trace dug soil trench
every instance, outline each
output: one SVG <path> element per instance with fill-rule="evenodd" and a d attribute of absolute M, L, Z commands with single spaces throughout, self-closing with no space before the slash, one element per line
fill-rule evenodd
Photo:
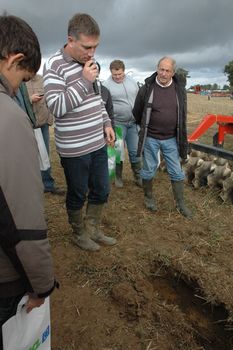
<path fill-rule="evenodd" d="M 154 181 L 154 190 L 159 210 L 153 214 L 147 211 L 144 206 L 142 189 L 134 185 L 130 165 L 126 162 L 124 170 L 124 188 L 118 189 L 112 186 L 111 194 L 103 216 L 103 231 L 117 239 L 117 244 L 113 247 L 102 247 L 98 253 L 84 252 L 71 243 L 72 231 L 67 221 L 64 197 L 45 194 L 46 213 L 48 221 L 48 232 L 53 254 L 56 276 L 60 283 L 60 289 L 54 292 L 51 298 L 52 336 L 52 350 L 219 350 L 233 350 L 231 321 L 233 314 L 233 268 L 232 264 L 233 236 L 232 223 L 233 205 L 220 202 L 217 191 L 206 188 L 195 190 L 190 186 L 185 186 L 185 198 L 194 215 L 191 221 L 184 218 L 175 210 L 170 183 L 166 173 L 159 172 Z M 51 138 L 53 174 L 59 186 L 65 189 L 64 177 L 54 146 L 53 132 Z M 191 113 L 188 120 L 192 121 Z"/>
<path fill-rule="evenodd" d="M 218 350 L 231 349 L 233 344 L 233 330 L 227 321 L 228 317 L 228 313 L 224 306 L 225 305 L 212 305 L 206 302 L 198 285 L 190 280 L 187 281 L 187 276 L 180 276 L 179 273 L 172 271 L 167 271 L 163 277 L 158 277 L 155 279 L 153 284 L 156 291 L 164 301 L 176 305 L 184 315 L 184 318 L 190 323 L 194 333 L 195 338 L 200 347 L 207 350 Z"/>

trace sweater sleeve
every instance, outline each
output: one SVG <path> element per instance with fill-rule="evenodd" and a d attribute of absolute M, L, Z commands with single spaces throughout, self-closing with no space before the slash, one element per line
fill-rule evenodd
<path fill-rule="evenodd" d="M 73 110 L 77 107 L 81 105 L 88 95 L 89 94 L 93 93 L 92 83 L 87 80 L 80 74 L 79 79 L 74 79 L 73 83 L 68 86 L 63 75 L 57 70 L 51 68 L 49 62 L 45 64 L 44 71 L 44 84 L 45 96 L 47 105 L 51 112 L 56 118 L 60 118 Z"/>

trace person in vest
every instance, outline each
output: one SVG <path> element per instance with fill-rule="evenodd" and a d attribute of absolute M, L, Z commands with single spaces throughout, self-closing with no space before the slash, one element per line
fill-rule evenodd
<path fill-rule="evenodd" d="M 36 128 L 40 127 L 48 155 L 49 157 L 50 151 L 50 137 L 49 128 L 53 123 L 53 116 L 47 107 L 46 102 L 44 96 L 43 77 L 37 73 L 31 80 L 26 83 L 27 90 L 34 114 L 36 118 Z M 44 186 L 44 192 L 53 194 L 58 195 L 64 195 L 65 191 L 61 189 L 57 186 L 53 177 L 51 173 L 51 166 L 46 170 L 41 170 L 42 179 Z"/>

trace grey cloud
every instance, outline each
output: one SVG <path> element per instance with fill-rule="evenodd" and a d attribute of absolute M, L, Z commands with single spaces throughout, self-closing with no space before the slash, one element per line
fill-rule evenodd
<path fill-rule="evenodd" d="M 233 47 L 232 28 L 233 6 L 232 0 L 166 0 L 84 0 L 69 1 L 65 0 L 42 0 L 38 1 L 26 0 L 1 0 L 0 9 L 4 9 L 13 14 L 21 17 L 30 23 L 40 39 L 43 55 L 47 57 L 63 45 L 66 40 L 67 22 L 75 12 L 86 12 L 92 15 L 100 25 L 101 31 L 101 42 L 96 54 L 104 69 L 107 70 L 111 59 L 119 58 L 125 61 L 127 69 L 135 72 L 140 78 L 144 75 L 152 73 L 159 58 L 165 55 L 173 56 L 177 60 L 178 66 L 185 68 L 198 79 L 205 78 L 202 74 L 206 74 L 207 79 L 212 79 L 216 75 L 217 79 L 224 81 L 223 68 L 233 57 Z M 207 73 L 206 68 L 212 71 L 213 75 Z"/>

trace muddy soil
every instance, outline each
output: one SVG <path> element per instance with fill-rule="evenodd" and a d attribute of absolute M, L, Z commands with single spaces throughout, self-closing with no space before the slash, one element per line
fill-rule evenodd
<path fill-rule="evenodd" d="M 100 252 L 92 253 L 83 251 L 71 243 L 72 231 L 68 223 L 64 203 L 66 198 L 49 194 L 45 195 L 46 212 L 48 219 L 48 229 L 54 260 L 56 276 L 60 283 L 60 289 L 54 292 L 51 298 L 52 336 L 52 350 L 59 350 L 222 350 L 233 350 L 233 325 L 231 324 L 233 312 L 233 269 L 232 262 L 233 240 L 232 219 L 233 205 L 229 203 L 222 203 L 218 196 L 218 190 L 211 190 L 205 187 L 195 191 L 190 184 L 185 186 L 185 198 L 194 215 L 191 221 L 184 218 L 176 211 L 172 195 L 171 186 L 166 172 L 159 172 L 154 181 L 154 190 L 159 210 L 152 214 L 144 208 L 142 190 L 134 184 L 129 164 L 127 161 L 124 168 L 124 187 L 118 190 L 113 184 L 111 194 L 103 216 L 103 231 L 117 239 L 117 245 L 113 247 L 101 247 Z M 65 188 L 63 173 L 54 146 L 53 134 L 51 132 L 52 164 L 53 174 L 59 186 Z M 189 112 L 190 129 L 193 129 L 193 122 L 190 103 Z M 195 113 L 195 124 L 199 118 Z"/>

